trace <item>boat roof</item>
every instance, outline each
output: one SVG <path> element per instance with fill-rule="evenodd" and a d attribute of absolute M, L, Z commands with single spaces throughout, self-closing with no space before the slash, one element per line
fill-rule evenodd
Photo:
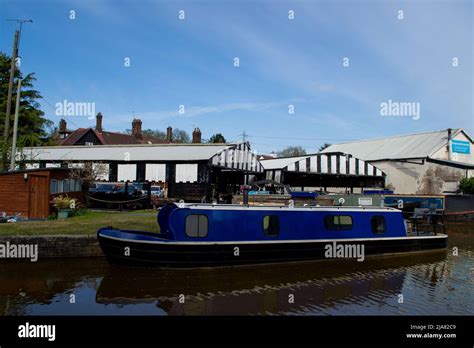
<path fill-rule="evenodd" d="M 244 210 L 248 209 L 253 210 L 280 210 L 303 211 L 319 210 L 328 211 L 366 211 L 389 212 L 400 212 L 400 210 L 395 208 L 389 207 L 360 206 L 297 206 L 291 207 L 287 205 L 256 205 L 224 204 L 193 203 L 186 203 L 182 206 L 178 203 L 178 208 L 198 209 L 217 210 Z"/>

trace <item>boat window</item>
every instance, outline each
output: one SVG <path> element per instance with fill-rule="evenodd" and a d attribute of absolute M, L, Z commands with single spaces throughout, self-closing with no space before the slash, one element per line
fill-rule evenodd
<path fill-rule="evenodd" d="M 208 233 L 208 219 L 206 215 L 201 215 L 193 214 L 186 217 L 185 232 L 187 236 L 192 237 L 206 237 Z"/>
<path fill-rule="evenodd" d="M 386 225 L 384 216 L 378 215 L 376 215 L 371 217 L 371 224 L 372 232 L 375 234 L 382 234 L 386 232 Z"/>
<path fill-rule="evenodd" d="M 280 228 L 279 227 L 279 220 L 278 216 L 274 215 L 268 215 L 263 217 L 263 228 L 265 235 L 270 236 L 277 236 L 279 233 Z"/>
<path fill-rule="evenodd" d="M 329 216 L 325 216 L 324 221 L 326 229 L 331 230 L 351 230 L 352 228 L 352 217 L 347 215 L 327 215 Z"/>

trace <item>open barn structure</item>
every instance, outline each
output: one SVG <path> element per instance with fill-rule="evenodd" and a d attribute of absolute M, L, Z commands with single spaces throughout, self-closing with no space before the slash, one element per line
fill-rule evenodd
<path fill-rule="evenodd" d="M 256 177 L 263 176 L 264 170 L 256 155 L 251 149 L 248 142 L 230 144 L 163 144 L 111 145 L 86 145 L 64 146 L 36 147 L 24 148 L 22 154 L 22 161 L 29 168 L 70 167 L 80 167 L 88 163 L 97 169 L 97 180 L 105 182 L 142 182 L 166 184 L 168 198 L 183 199 L 193 201 L 207 201 L 218 199 L 220 195 L 231 194 L 238 190 L 240 184 L 246 183 Z"/>
<path fill-rule="evenodd" d="M 333 153 L 318 153 L 295 157 L 291 157 L 263 160 L 261 162 L 265 170 L 265 178 L 269 180 L 273 180 L 277 182 L 304 190 L 304 187 L 319 188 L 325 191 L 329 188 L 347 188 L 352 193 L 355 188 L 384 187 L 385 183 L 385 173 L 373 165 L 349 154 L 338 152 Z"/>

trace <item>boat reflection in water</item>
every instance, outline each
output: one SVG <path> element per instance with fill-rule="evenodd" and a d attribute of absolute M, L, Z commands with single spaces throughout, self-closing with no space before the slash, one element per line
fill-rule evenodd
<path fill-rule="evenodd" d="M 367 259 L 363 263 L 352 260 L 302 262 L 243 267 L 204 269 L 142 269 L 111 266 L 102 280 L 96 294 L 96 303 L 123 305 L 148 303 L 153 304 L 170 315 L 212 315 L 307 314 L 374 314 L 374 308 L 383 304 L 394 308 L 392 312 L 404 314 L 403 309 L 398 303 L 398 297 L 405 283 L 408 269 L 416 268 L 425 274 L 434 287 L 440 274 L 444 272 L 446 251 L 435 251 L 420 254 Z M 337 306 L 344 306 L 343 313 L 337 310 Z"/>

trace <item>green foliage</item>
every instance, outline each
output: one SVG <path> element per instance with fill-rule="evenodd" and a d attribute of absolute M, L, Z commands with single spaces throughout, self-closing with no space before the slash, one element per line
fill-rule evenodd
<path fill-rule="evenodd" d="M 146 129 L 147 130 L 143 130 L 142 133 L 145 136 L 149 136 L 156 137 L 156 138 L 165 140 L 166 138 L 166 133 L 162 131 L 158 130 Z"/>
<path fill-rule="evenodd" d="M 10 149 L 13 129 L 13 122 L 15 110 L 18 78 L 22 79 L 18 129 L 18 140 L 17 147 L 21 147 L 42 145 L 48 142 L 48 134 L 47 129 L 54 123 L 44 117 L 44 112 L 40 110 L 40 106 L 38 102 L 42 97 L 38 91 L 33 88 L 33 84 L 36 79 L 34 73 L 30 73 L 24 76 L 18 67 L 15 71 L 15 77 L 12 98 L 9 133 L 9 140 L 7 144 L 3 144 L 3 134 L 5 121 L 11 58 L 0 52 L 0 137 L 2 138 L 0 146 L 2 153 L 7 154 L 3 158 L 3 163 L 8 163 L 9 157 L 8 149 Z"/>
<path fill-rule="evenodd" d="M 173 141 L 176 142 L 186 143 L 190 143 L 191 141 L 189 134 L 184 130 L 182 130 L 178 128 L 177 128 L 173 130 Z M 159 139 L 166 140 L 166 132 L 159 130 L 158 130 L 147 129 L 142 131 L 143 136 L 150 136 L 155 137 Z M 127 134 L 131 134 L 133 130 L 129 129 L 125 129 Z"/>
<path fill-rule="evenodd" d="M 191 141 L 189 134 L 185 131 L 178 128 L 177 128 L 173 130 L 173 141 L 177 142 L 186 143 L 190 143 Z"/>
<path fill-rule="evenodd" d="M 474 177 L 470 177 L 472 178 L 465 178 L 460 181 L 459 190 L 465 194 L 474 194 Z"/>
<path fill-rule="evenodd" d="M 221 133 L 217 133 L 217 134 L 212 135 L 210 139 L 209 138 L 209 143 L 225 143 L 227 142 L 225 138 Z"/>
<path fill-rule="evenodd" d="M 76 202 L 76 199 L 68 197 L 67 195 L 65 196 L 59 195 L 61 196 L 54 197 L 52 201 L 51 202 L 53 205 L 57 210 L 66 209 L 78 209 L 80 204 Z"/>
<path fill-rule="evenodd" d="M 277 153 L 277 156 L 280 157 L 288 157 L 301 156 L 306 155 L 306 151 L 300 146 L 291 146 Z"/>

